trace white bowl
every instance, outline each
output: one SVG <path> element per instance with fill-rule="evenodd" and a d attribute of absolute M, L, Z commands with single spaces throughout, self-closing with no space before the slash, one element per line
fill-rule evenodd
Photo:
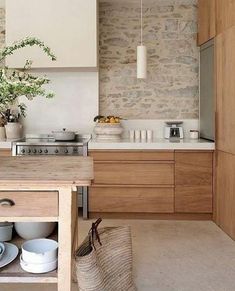
<path fill-rule="evenodd" d="M 3 242 L 10 241 L 12 238 L 13 223 L 9 223 L 5 222 L 7 223 L 0 223 L 0 241 Z"/>
<path fill-rule="evenodd" d="M 20 264 L 23 270 L 30 273 L 34 273 L 38 274 L 41 273 L 45 273 L 50 272 L 56 269 L 57 269 L 58 264 L 58 260 L 57 259 L 54 261 L 48 263 L 40 264 L 36 264 L 28 263 L 23 260 L 22 256 L 20 256 Z"/>
<path fill-rule="evenodd" d="M 4 244 L 0 242 L 0 261 L 3 256 L 5 251 L 5 245 Z"/>
<path fill-rule="evenodd" d="M 23 261 L 30 264 L 30 263 L 35 264 L 43 264 L 55 261 L 57 259 L 58 255 L 58 244 L 59 243 L 54 240 L 46 239 L 37 239 L 33 240 L 27 241 L 21 246 L 22 250 L 22 257 Z"/>
<path fill-rule="evenodd" d="M 54 230 L 56 225 L 56 222 L 16 222 L 14 226 L 16 231 L 19 236 L 26 240 L 31 240 L 41 238 L 45 238 L 49 236 Z"/>

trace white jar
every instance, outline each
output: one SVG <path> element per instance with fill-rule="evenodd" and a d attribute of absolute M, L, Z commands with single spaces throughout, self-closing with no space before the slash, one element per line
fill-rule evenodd
<path fill-rule="evenodd" d="M 197 130 L 190 130 L 190 139 L 195 139 L 193 140 L 199 139 L 199 131 Z"/>
<path fill-rule="evenodd" d="M 6 138 L 9 139 L 18 139 L 22 138 L 22 131 L 23 127 L 20 123 L 14 122 L 10 123 L 7 123 L 7 125 L 5 125 L 6 134 Z"/>

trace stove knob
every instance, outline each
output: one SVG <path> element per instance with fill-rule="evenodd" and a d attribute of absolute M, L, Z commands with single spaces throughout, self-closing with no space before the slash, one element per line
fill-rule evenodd
<path fill-rule="evenodd" d="M 25 153 L 25 149 L 22 149 L 21 152 L 23 155 Z"/>
<path fill-rule="evenodd" d="M 68 154 L 69 150 L 68 152 L 68 149 L 65 149 L 64 152 L 66 154 Z"/>
<path fill-rule="evenodd" d="M 43 151 L 45 152 L 43 153 L 46 153 L 47 155 L 48 151 L 47 149 Z"/>
<path fill-rule="evenodd" d="M 40 155 L 42 153 L 42 149 L 40 149 L 39 151 Z"/>
<path fill-rule="evenodd" d="M 36 154 L 37 152 L 36 148 L 35 150 L 34 148 L 33 153 Z"/>
<path fill-rule="evenodd" d="M 55 151 L 56 154 L 60 152 L 59 151 L 57 148 Z"/>
<path fill-rule="evenodd" d="M 29 155 L 31 152 L 30 148 L 28 151 Z"/>

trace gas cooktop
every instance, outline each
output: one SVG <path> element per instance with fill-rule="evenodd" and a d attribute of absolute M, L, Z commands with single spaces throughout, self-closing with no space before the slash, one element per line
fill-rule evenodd
<path fill-rule="evenodd" d="M 53 138 L 53 136 L 47 135 L 27 135 L 24 139 L 14 142 L 13 141 L 13 145 L 12 152 L 14 156 L 23 155 L 80 155 L 87 156 L 87 151 L 88 143 L 91 138 L 91 135 L 76 135 L 75 140 L 71 141 L 58 141 Z"/>

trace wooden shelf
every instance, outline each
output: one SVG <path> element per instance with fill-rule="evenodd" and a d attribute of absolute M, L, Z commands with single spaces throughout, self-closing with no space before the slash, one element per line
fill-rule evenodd
<path fill-rule="evenodd" d="M 11 263 L 5 267 L 1 269 L 0 270 L 0 283 L 57 283 L 57 270 L 48 273 L 42 274 L 33 274 L 26 272 L 21 268 L 20 263 L 20 257 L 21 251 L 20 251 L 16 259 Z M 21 245 L 23 244 L 24 240 L 19 237 L 16 234 L 13 240 L 9 242 L 14 244 L 20 249 Z M 57 240 L 57 235 L 56 233 L 48 238 Z"/>

